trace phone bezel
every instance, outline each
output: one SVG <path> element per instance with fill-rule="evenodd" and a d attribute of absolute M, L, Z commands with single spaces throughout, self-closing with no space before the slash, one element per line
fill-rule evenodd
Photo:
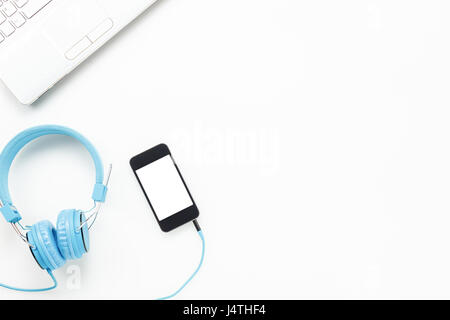
<path fill-rule="evenodd" d="M 199 211 L 188 187 L 167 145 L 165 144 L 160 144 L 130 159 L 130 163 L 131 167 L 153 213 L 160 227 L 163 232 L 168 232 L 173 230 L 184 224 L 192 221 L 199 217 Z M 159 220 L 158 216 L 153 207 L 150 198 L 142 184 L 136 171 L 168 155 L 170 156 L 177 171 L 184 185 L 189 196 L 192 201 L 193 205 L 162 220 Z"/>

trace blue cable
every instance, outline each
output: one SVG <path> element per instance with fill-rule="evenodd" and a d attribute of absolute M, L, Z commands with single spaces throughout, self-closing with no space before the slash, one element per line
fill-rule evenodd
<path fill-rule="evenodd" d="M 0 287 L 3 287 L 12 290 L 24 292 L 40 292 L 49 291 L 56 288 L 58 284 L 52 272 L 53 271 L 46 269 L 47 273 L 49 274 L 53 281 L 54 285 L 50 287 L 46 288 L 38 289 L 24 289 L 10 286 L 0 283 Z"/>
<path fill-rule="evenodd" d="M 205 253 L 205 239 L 202 231 L 199 229 L 198 234 L 201 239 L 202 243 L 202 252 L 200 262 L 198 266 L 194 272 L 182 286 L 176 291 L 172 294 L 168 296 L 160 298 L 156 300 L 165 300 L 170 299 L 174 297 L 180 293 L 193 279 L 197 275 L 203 264 Z M 50 276 L 53 281 L 54 285 L 50 287 L 46 288 L 38 289 L 25 289 L 14 287 L 0 283 L 0 287 L 12 290 L 24 292 L 41 292 L 53 290 L 57 287 L 58 283 L 51 270 L 47 269 L 46 271 Z"/>
<path fill-rule="evenodd" d="M 200 262 L 196 270 L 195 271 L 189 278 L 177 291 L 170 295 L 162 298 L 156 299 L 159 300 L 165 300 L 170 299 L 174 297 L 182 291 L 193 279 L 196 276 L 200 269 L 203 263 L 205 254 L 205 241 L 204 236 L 201 230 L 199 230 L 198 233 L 199 237 L 200 236 L 202 243 L 202 253 Z"/>

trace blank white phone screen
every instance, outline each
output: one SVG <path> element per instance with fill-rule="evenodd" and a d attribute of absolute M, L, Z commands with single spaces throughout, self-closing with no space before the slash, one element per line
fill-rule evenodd
<path fill-rule="evenodd" d="M 136 172 L 142 185 L 157 216 L 160 221 L 193 205 L 193 203 L 174 164 L 170 155 L 168 155 L 139 169 Z"/>

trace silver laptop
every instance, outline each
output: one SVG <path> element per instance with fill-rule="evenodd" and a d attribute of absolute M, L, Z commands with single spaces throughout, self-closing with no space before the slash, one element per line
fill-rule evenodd
<path fill-rule="evenodd" d="M 0 78 L 22 104 L 31 104 L 61 79 L 75 68 L 157 0 L 131 0 L 127 1 L 119 0 L 0 0 Z"/>

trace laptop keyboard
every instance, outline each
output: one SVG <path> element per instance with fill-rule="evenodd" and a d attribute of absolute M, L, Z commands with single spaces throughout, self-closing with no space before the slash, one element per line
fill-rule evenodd
<path fill-rule="evenodd" d="M 6 39 L 16 32 L 16 30 L 22 27 L 28 20 L 32 18 L 43 8 L 53 0 L 0 0 L 0 44 Z"/>

